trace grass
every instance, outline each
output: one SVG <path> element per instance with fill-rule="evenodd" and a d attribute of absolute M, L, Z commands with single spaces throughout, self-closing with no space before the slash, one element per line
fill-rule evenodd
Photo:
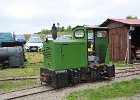
<path fill-rule="evenodd" d="M 14 90 L 22 89 L 31 87 L 36 86 L 40 84 L 39 80 L 22 80 L 18 81 L 10 81 L 4 82 L 0 82 L 0 93 L 2 93 Z"/>
<path fill-rule="evenodd" d="M 30 64 L 34 64 L 43 63 L 43 52 L 25 52 L 25 56 L 27 60 L 27 62 L 25 62 L 25 67 L 30 67 Z"/>
<path fill-rule="evenodd" d="M 114 67 L 128 67 L 130 65 L 125 62 L 117 61 L 119 62 L 114 62 L 112 63 L 116 66 Z"/>
<path fill-rule="evenodd" d="M 0 77 L 6 77 L 4 78 L 11 76 L 15 77 L 18 76 L 22 76 L 35 75 L 39 75 L 40 71 L 39 73 L 40 69 L 40 67 L 43 66 L 43 53 L 41 52 L 25 52 L 25 53 L 27 60 L 24 65 L 24 68 L 12 68 L 1 70 L 0 71 Z"/>
<path fill-rule="evenodd" d="M 114 83 L 110 85 L 99 87 L 101 88 L 95 89 L 84 89 L 86 90 L 72 92 L 67 98 L 69 100 L 96 100 L 111 99 L 121 97 L 128 97 L 132 96 L 136 94 L 140 94 L 140 79 L 133 79 L 129 81 L 123 81 L 118 83 Z"/>
<path fill-rule="evenodd" d="M 0 70 L 0 76 L 1 78 L 12 77 L 24 76 L 33 75 L 38 75 L 39 77 L 40 71 L 40 67 L 43 66 L 43 53 L 41 52 L 25 52 L 25 53 L 27 60 L 24 65 L 24 68 L 10 68 L 2 70 Z M 14 81 L 0 82 L 0 91 L 1 93 L 6 92 L 11 90 L 15 90 L 25 88 L 34 86 L 39 84 L 40 81 L 35 79 L 36 80 L 26 80 Z"/>
<path fill-rule="evenodd" d="M 38 67 L 36 68 L 17 68 L 11 69 L 1 70 L 0 72 L 0 76 L 1 78 L 12 77 L 24 76 L 35 75 L 39 75 L 39 72 L 40 68 Z"/>

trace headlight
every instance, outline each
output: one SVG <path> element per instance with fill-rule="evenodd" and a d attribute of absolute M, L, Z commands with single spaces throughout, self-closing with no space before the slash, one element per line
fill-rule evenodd
<path fill-rule="evenodd" d="M 37 46 L 42 49 L 44 47 L 42 46 Z"/>

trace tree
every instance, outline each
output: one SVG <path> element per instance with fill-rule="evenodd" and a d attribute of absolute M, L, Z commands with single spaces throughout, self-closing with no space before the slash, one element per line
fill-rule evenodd
<path fill-rule="evenodd" d="M 66 29 L 65 31 L 69 33 L 73 32 L 72 31 L 72 27 L 69 25 Z"/>
<path fill-rule="evenodd" d="M 46 34 L 46 30 L 44 28 L 42 31 L 41 29 L 41 34 Z"/>
<path fill-rule="evenodd" d="M 69 26 L 65 28 L 64 26 L 60 27 L 58 26 L 61 24 L 57 23 L 57 25 L 59 28 L 58 32 L 59 30 L 59 32 L 72 33 L 72 28 L 69 24 Z M 51 30 L 45 29 L 43 29 L 39 32 L 33 34 L 51 34 Z"/>
<path fill-rule="evenodd" d="M 65 30 L 65 28 L 63 26 L 59 28 L 60 33 L 61 32 L 64 32 Z"/>
<path fill-rule="evenodd" d="M 130 16 L 126 16 L 126 19 L 138 19 L 138 17 L 137 16 L 133 16 L 129 15 Z"/>
<path fill-rule="evenodd" d="M 43 34 L 50 34 L 51 32 L 51 30 L 43 29 L 42 29 L 40 33 Z"/>
<path fill-rule="evenodd" d="M 51 34 L 51 30 L 46 29 L 46 34 Z"/>

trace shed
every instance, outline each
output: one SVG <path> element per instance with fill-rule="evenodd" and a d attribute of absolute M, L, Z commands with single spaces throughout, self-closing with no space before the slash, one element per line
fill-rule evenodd
<path fill-rule="evenodd" d="M 108 19 L 99 26 L 104 27 L 109 27 L 110 29 L 109 41 L 110 47 L 110 57 L 112 61 L 127 61 L 129 63 L 135 61 L 140 61 L 140 19 Z"/>

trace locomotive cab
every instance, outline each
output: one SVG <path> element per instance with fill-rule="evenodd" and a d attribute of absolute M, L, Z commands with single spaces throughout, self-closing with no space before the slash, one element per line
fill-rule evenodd
<path fill-rule="evenodd" d="M 101 79 L 104 77 L 106 78 L 110 78 L 115 77 L 115 69 L 114 65 L 110 64 L 109 55 L 109 29 L 105 27 L 94 27 L 78 26 L 74 28 L 73 29 L 73 39 L 71 40 L 48 40 L 43 43 L 44 52 L 43 50 L 44 58 L 44 65 L 45 66 L 40 69 L 40 76 L 41 82 L 44 82 L 50 85 L 55 88 L 61 88 L 70 85 L 72 85 L 84 82 L 92 82 L 96 80 Z"/>
<path fill-rule="evenodd" d="M 88 56 L 93 56 L 97 57 L 100 61 L 102 63 L 108 64 L 110 63 L 109 58 L 109 38 L 108 40 L 109 36 L 109 29 L 106 27 L 84 27 L 84 29 L 81 25 L 81 27 L 80 26 L 76 27 L 74 30 L 73 28 L 74 33 L 73 35 L 74 39 L 79 39 L 87 42 L 87 46 L 85 47 L 87 47 L 88 57 L 91 58 L 91 57 Z M 88 59 L 88 61 L 91 61 L 91 59 Z"/>

